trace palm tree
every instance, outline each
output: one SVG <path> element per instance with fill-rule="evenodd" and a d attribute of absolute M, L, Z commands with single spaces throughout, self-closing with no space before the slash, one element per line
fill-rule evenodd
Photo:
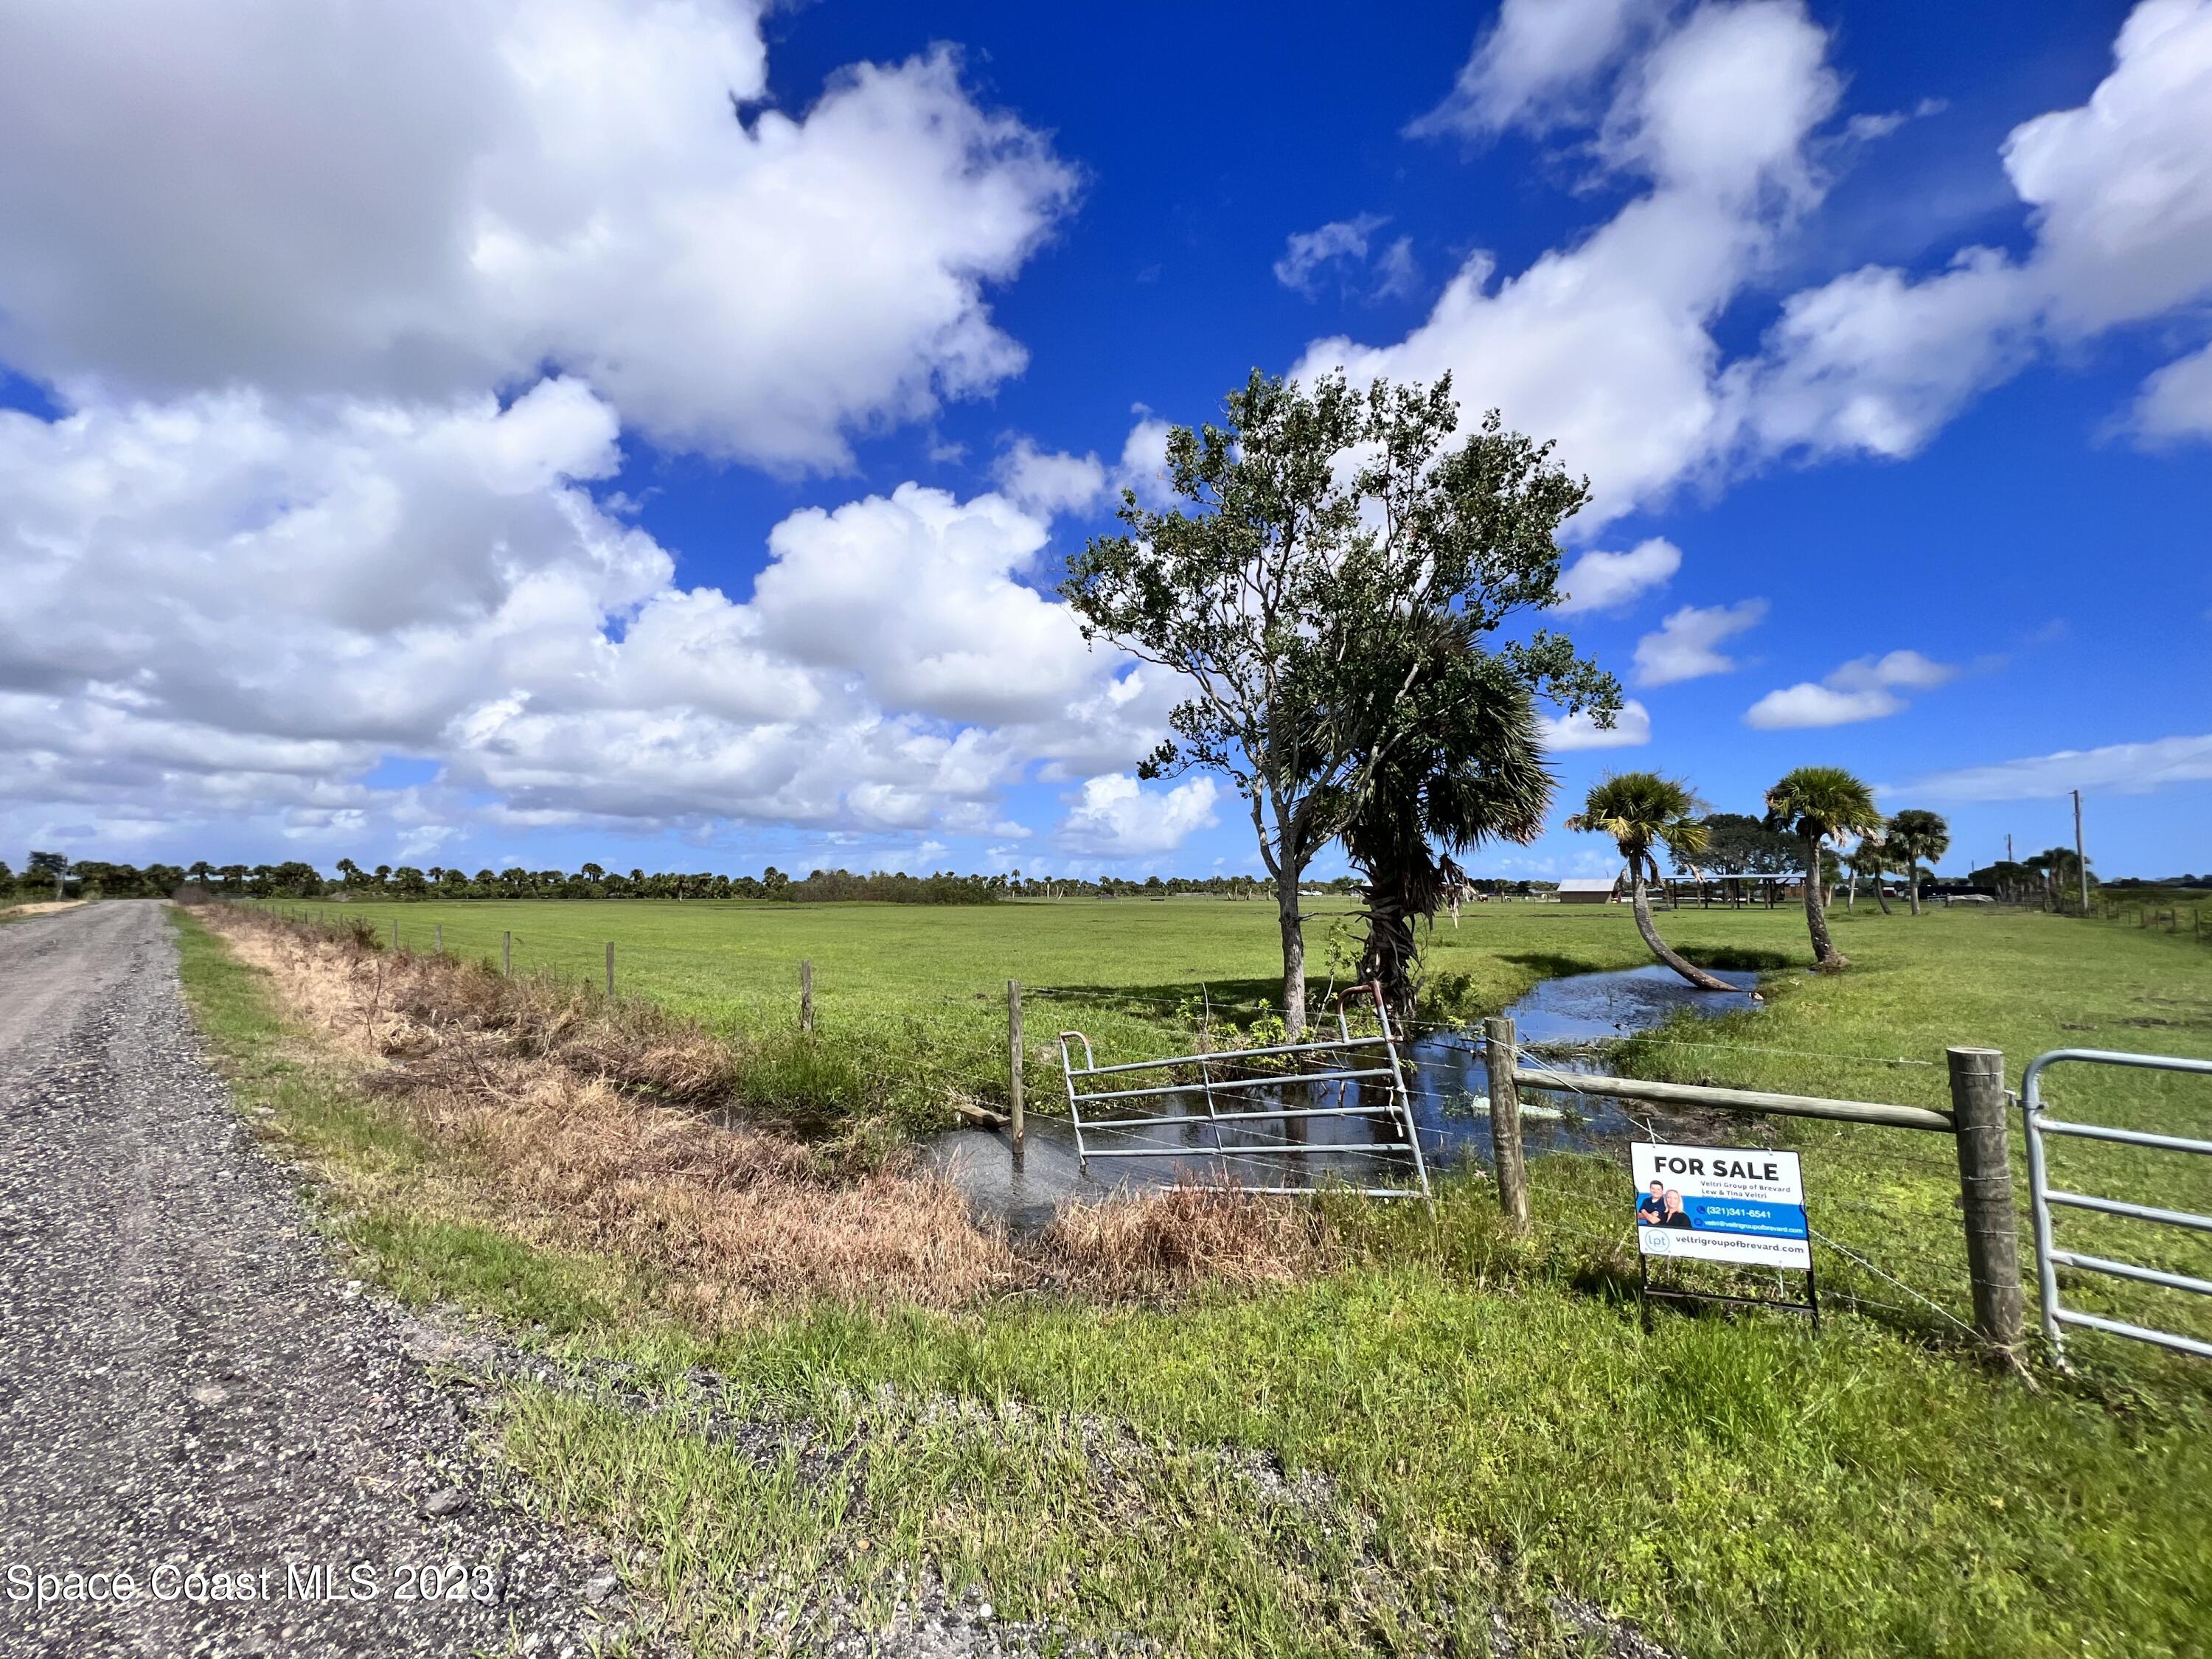
<path fill-rule="evenodd" d="M 1883 880 L 1887 870 L 1894 866 L 1894 860 L 1890 849 L 1877 835 L 1863 836 L 1844 861 L 1852 876 L 1852 885 L 1846 908 L 1855 908 L 1856 886 L 1858 878 L 1864 875 L 1871 879 L 1873 890 L 1882 914 L 1887 915 L 1889 911 Z"/>
<path fill-rule="evenodd" d="M 2051 848 L 2022 862 L 2021 868 L 2036 877 L 2042 884 L 2045 908 L 2055 911 L 2063 908 L 2062 894 L 2075 892 L 2080 882 L 2080 861 L 2073 848 Z"/>
<path fill-rule="evenodd" d="M 1909 876 L 1908 893 L 1911 915 L 1923 914 L 1918 888 L 1918 866 L 1923 859 L 1932 866 L 1940 860 L 1949 848 L 1948 823 L 1939 815 L 1923 809 L 1906 809 L 1897 813 L 1891 820 L 1887 842 L 1892 855 L 1903 860 Z"/>
<path fill-rule="evenodd" d="M 1362 981 L 1379 984 L 1393 1013 L 1409 1019 L 1417 992 L 1415 921 L 1431 920 L 1465 878 L 1453 855 L 1492 836 L 1525 843 L 1540 835 L 1553 790 L 1527 686 L 1498 658 L 1468 647 L 1460 632 L 1446 627 L 1418 631 L 1414 641 L 1398 643 L 1425 672 L 1407 676 L 1407 703 L 1419 716 L 1406 720 L 1371 774 L 1370 787 L 1349 809 L 1341 836 L 1348 857 L 1366 878 L 1362 888 L 1368 932 L 1359 968 Z"/>
<path fill-rule="evenodd" d="M 1708 839 L 1705 826 L 1692 817 L 1702 805 L 1683 783 L 1651 772 L 1629 772 L 1606 776 L 1590 788 L 1582 811 L 1565 821 L 1568 830 L 1612 836 L 1626 864 L 1638 932 L 1656 957 L 1698 989 L 1727 992 L 1737 988 L 1685 959 L 1658 936 L 1652 918 L 1645 878 L 1659 878 L 1653 848 L 1663 844 L 1679 864 L 1689 864 L 1705 852 Z"/>
<path fill-rule="evenodd" d="M 1766 827 L 1795 834 L 1800 841 L 1803 864 L 1804 902 L 1816 969 L 1833 972 L 1849 966 L 1848 959 L 1837 950 L 1827 930 L 1820 856 L 1825 842 L 1841 844 L 1845 836 L 1876 835 L 1883 822 L 1867 785 L 1848 771 L 1835 767 L 1814 766 L 1793 769 L 1766 793 Z"/>

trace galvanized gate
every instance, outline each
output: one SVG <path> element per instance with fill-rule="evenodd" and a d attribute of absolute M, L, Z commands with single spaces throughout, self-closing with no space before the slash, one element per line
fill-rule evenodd
<path fill-rule="evenodd" d="M 2063 1307 L 2060 1300 L 2055 1270 L 2059 1266 L 2212 1297 L 2212 1281 L 2058 1249 L 2054 1243 L 2051 1207 L 2055 1205 L 2212 1232 L 2212 1217 L 2051 1188 L 2049 1183 L 2043 1141 L 2045 1135 L 2079 1138 L 2197 1155 L 2212 1155 L 2212 1141 L 2055 1120 L 2045 1115 L 2040 1093 L 2045 1069 L 2057 1062 L 2082 1062 L 2212 1075 L 2212 1061 L 2113 1051 L 2064 1049 L 2042 1054 L 2029 1064 L 2022 1079 L 2022 1098 L 2039 1291 L 2045 1330 L 2057 1363 L 2064 1364 L 2061 1326 L 2070 1325 L 2102 1331 L 2211 1358 L 2212 1343 Z"/>
<path fill-rule="evenodd" d="M 1389 1012 L 1377 986 L 1352 987 L 1335 999 L 1335 1037 L 1098 1066 L 1086 1035 L 1063 1030 L 1058 1038 L 1080 1168 L 1088 1176 L 1091 1159 L 1170 1159 L 1211 1161 L 1218 1181 L 1247 1192 L 1290 1194 L 1314 1191 L 1312 1183 L 1243 1180 L 1230 1167 L 1272 1169 L 1270 1160 L 1354 1153 L 1402 1156 L 1411 1179 L 1398 1184 L 1354 1185 L 1352 1189 L 1370 1197 L 1430 1199 L 1430 1183 Z M 1311 1121 L 1362 1116 L 1388 1119 L 1400 1139 L 1350 1143 L 1303 1140 L 1291 1129 Z M 1352 1034 L 1345 1004 L 1355 995 L 1371 998 L 1379 1030 L 1374 1036 Z M 1080 1080 L 1128 1078 L 1146 1073 L 1182 1072 L 1186 1080 L 1083 1090 Z M 1271 1127 L 1285 1132 L 1261 1144 L 1230 1142 L 1224 1134 Z M 1206 1130 L 1205 1145 L 1146 1138 L 1159 1130 L 1195 1132 Z M 1172 1110 L 1127 1116 L 1127 1102 L 1171 1103 Z M 1091 1144 L 1101 1135 L 1129 1135 L 1141 1144 Z M 1083 1065 L 1074 1064 L 1070 1042 L 1081 1045 Z M 1314 1104 L 1290 1104 L 1293 1090 Z"/>

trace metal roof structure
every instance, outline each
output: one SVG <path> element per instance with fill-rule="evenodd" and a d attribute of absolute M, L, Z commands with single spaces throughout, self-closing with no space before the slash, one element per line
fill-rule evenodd
<path fill-rule="evenodd" d="M 1563 893 L 1613 893 L 1617 886 L 1617 878 L 1577 878 L 1564 879 L 1558 884 L 1557 891 Z"/>

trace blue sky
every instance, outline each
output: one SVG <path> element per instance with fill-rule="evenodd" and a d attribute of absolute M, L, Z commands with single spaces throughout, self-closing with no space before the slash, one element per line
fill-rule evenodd
<path fill-rule="evenodd" d="M 1159 421 L 1203 420 L 1249 368 L 1453 375 L 1463 404 L 1551 439 L 1598 491 L 1567 544 L 1585 602 L 1560 621 L 1627 684 L 1639 744 L 1557 749 L 1560 816 L 1603 769 L 1656 766 L 1740 811 L 1792 765 L 1833 762 L 1952 818 L 1959 867 L 2070 837 L 2069 787 L 2085 789 L 2093 859 L 2110 874 L 2212 867 L 2199 826 L 2212 799 L 2211 580 L 2202 527 L 2212 413 L 2212 4 L 1905 6 L 1573 0 L 1547 9 L 1241 7 L 816 4 L 777 10 L 483 0 L 424 34 L 310 5 L 137 19 L 174 52 L 122 53 L 121 3 L 48 24 L 0 73 L 0 532 L 19 597 L 0 627 L 0 856 L 52 843 L 79 855 L 750 869 L 820 866 L 1198 872 L 1256 868 L 1250 829 L 1227 791 L 1133 781 L 1173 687 L 1072 643 L 1050 585 L 1126 482 L 1148 488 Z M 1480 872 L 1559 876 L 1607 867 L 1605 849 L 1559 832 L 1473 858 Z M 97 143 L 67 117 L 92 100 L 134 113 Z"/>

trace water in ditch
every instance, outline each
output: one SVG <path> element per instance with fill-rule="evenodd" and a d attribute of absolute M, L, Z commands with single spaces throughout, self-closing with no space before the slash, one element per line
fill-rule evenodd
<path fill-rule="evenodd" d="M 949 1176 L 976 1208 L 1021 1229 L 1042 1225 L 1068 1199 L 1103 1197 L 1118 1187 L 1158 1186 L 1226 1176 L 1246 1186 L 1397 1186 L 1413 1175 L 1409 1155 L 1376 1148 L 1402 1135 L 1395 1119 L 1371 1113 L 1250 1123 L 1218 1130 L 1205 1122 L 1087 1133 L 1090 1150 L 1132 1150 L 1146 1155 L 1092 1159 L 1088 1175 L 1080 1167 L 1056 1069 L 1034 1079 L 1022 1158 L 1014 1160 L 1003 1132 L 969 1128 L 940 1135 L 926 1148 L 929 1162 Z M 1581 1097 L 1531 1095 L 1523 1101 L 1523 1138 L 1529 1154 L 1584 1149 L 1638 1133 L 1618 1103 L 1602 1094 L 1603 1052 L 1577 1048 L 1650 1030 L 1686 1009 L 1702 1018 L 1746 1009 L 1756 972 L 1721 972 L 1744 995 L 1697 992 L 1666 967 L 1652 966 L 1544 981 L 1507 1009 L 1522 1047 L 1540 1052 L 1548 1065 L 1590 1075 L 1594 1092 Z M 1432 1170 L 1471 1159 L 1487 1163 L 1491 1151 L 1486 1077 L 1476 1029 L 1427 1032 L 1401 1048 L 1422 1153 Z M 1361 1084 L 1314 1085 L 1291 1082 L 1254 1093 L 1254 1105 L 1358 1107 Z M 1125 1106 L 1131 1114 L 1202 1113 L 1204 1100 L 1194 1090 Z M 1359 1051 L 1359 1066 L 1379 1064 L 1380 1048 Z M 1100 1065 L 1148 1056 L 1098 1054 Z"/>

